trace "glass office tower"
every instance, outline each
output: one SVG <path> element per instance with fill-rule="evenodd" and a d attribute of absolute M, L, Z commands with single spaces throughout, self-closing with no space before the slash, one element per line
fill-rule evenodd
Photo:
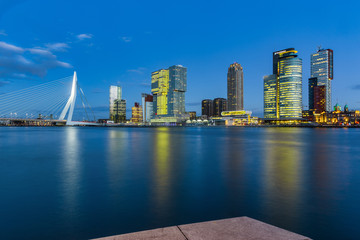
<path fill-rule="evenodd" d="M 169 70 L 169 95 L 168 110 L 168 114 L 172 115 L 173 116 L 185 114 L 185 93 L 187 89 L 187 69 L 181 65 L 177 65 L 169 67 L 168 72 Z"/>
<path fill-rule="evenodd" d="M 118 109 L 119 111 L 119 101 L 121 100 L 121 96 L 122 90 L 120 86 L 110 86 L 109 91 L 109 113 L 110 117 L 108 117 L 112 120 L 115 120 L 115 115 L 117 115 L 119 114 Z"/>
<path fill-rule="evenodd" d="M 309 80 L 309 110 L 314 110 L 314 97 L 313 88 L 311 88 L 311 84 L 310 79 L 313 78 L 317 78 L 317 86 L 325 86 L 326 92 L 325 96 L 326 98 L 326 111 L 330 112 L 332 110 L 331 99 L 331 83 L 333 79 L 333 50 L 329 49 L 320 49 L 320 47 L 316 53 L 311 54 L 311 77 Z"/>
<path fill-rule="evenodd" d="M 227 93 L 228 111 L 233 111 L 242 110 L 244 109 L 243 98 L 243 70 L 242 66 L 238 63 L 232 63 L 228 69 L 227 80 Z"/>
<path fill-rule="evenodd" d="M 298 119 L 302 117 L 302 59 L 298 58 L 297 51 L 293 48 L 290 48 L 279 51 L 273 53 L 273 74 L 264 77 L 264 118 L 289 119 Z"/>
<path fill-rule="evenodd" d="M 180 65 L 176 65 L 168 68 L 159 70 L 152 73 L 152 85 L 151 83 L 153 98 L 153 112 L 154 116 L 176 116 L 185 114 L 185 93 L 187 89 L 187 69 Z"/>
<path fill-rule="evenodd" d="M 280 111 L 278 111 L 277 90 L 277 77 L 274 73 L 273 75 L 269 75 L 264 77 L 264 118 L 269 118 L 274 119 L 280 117 L 276 114 Z"/>

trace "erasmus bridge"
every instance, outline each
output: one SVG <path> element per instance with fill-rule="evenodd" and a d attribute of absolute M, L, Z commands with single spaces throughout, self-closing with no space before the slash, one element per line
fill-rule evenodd
<path fill-rule="evenodd" d="M 95 116 L 87 100 L 83 91 L 78 84 L 76 71 L 74 75 L 23 89 L 16 91 L 3 94 L 0 95 L 0 123 L 4 125 L 34 125 L 43 126 L 66 125 L 70 126 L 79 125 L 97 125 Z"/>

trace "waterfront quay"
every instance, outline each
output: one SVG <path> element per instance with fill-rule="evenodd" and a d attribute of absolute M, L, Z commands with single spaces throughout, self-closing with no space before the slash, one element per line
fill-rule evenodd
<path fill-rule="evenodd" d="M 273 239 L 280 240 L 310 240 L 310 238 L 264 223 L 248 217 L 237 217 L 239 218 L 234 218 L 212 221 L 190 224 L 181 225 L 162 228 L 151 230 L 132 233 L 112 236 L 95 239 L 92 240 L 145 240 L 149 239 L 160 240 L 220 240 L 218 239 L 227 240 L 250 240 L 248 239 L 265 240 Z"/>

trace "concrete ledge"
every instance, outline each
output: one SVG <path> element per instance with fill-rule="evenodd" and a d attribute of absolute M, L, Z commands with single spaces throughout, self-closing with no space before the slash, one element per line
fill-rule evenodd
<path fill-rule="evenodd" d="M 147 239 L 160 240 L 240 240 L 265 240 L 269 239 L 284 240 L 307 240 L 311 239 L 300 235 L 247 217 L 239 217 L 237 218 L 233 218 L 221 220 L 198 223 L 182 225 L 132 233 L 107 237 L 96 239 L 97 240 L 143 240 Z"/>

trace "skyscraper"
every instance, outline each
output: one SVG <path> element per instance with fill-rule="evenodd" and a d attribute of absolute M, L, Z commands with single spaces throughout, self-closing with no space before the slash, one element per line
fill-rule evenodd
<path fill-rule="evenodd" d="M 314 88 L 311 87 L 311 82 L 313 78 L 317 78 L 316 82 L 317 82 L 316 86 L 325 86 L 326 94 L 325 93 L 326 104 L 325 102 L 326 107 L 326 111 L 330 112 L 332 110 L 331 99 L 331 83 L 333 79 L 333 50 L 329 49 L 320 49 L 320 47 L 316 53 L 311 54 L 311 77 L 309 80 L 309 110 L 314 111 L 314 91 L 313 93 Z"/>
<path fill-rule="evenodd" d="M 187 87 L 187 69 L 180 65 L 176 65 L 168 68 L 159 70 L 152 73 L 152 81 L 153 105 L 153 110 L 154 116 L 167 116 L 174 117 L 185 114 L 185 94 Z"/>
<path fill-rule="evenodd" d="M 221 117 L 221 112 L 226 111 L 227 111 L 227 100 L 223 98 L 215 98 L 213 102 L 213 108 L 214 106 L 213 115 L 215 117 Z"/>
<path fill-rule="evenodd" d="M 284 49 L 284 50 L 273 52 L 273 74 L 264 77 L 264 118 L 287 119 L 298 119 L 302 117 L 302 59 L 298 58 L 297 51 L 293 48 Z"/>
<path fill-rule="evenodd" d="M 233 111 L 242 110 L 244 109 L 243 98 L 243 70 L 242 66 L 238 63 L 232 63 L 228 69 L 227 80 L 227 93 L 228 111 Z"/>
<path fill-rule="evenodd" d="M 206 115 L 207 117 L 211 117 L 213 116 L 214 108 L 213 104 L 213 100 L 209 99 L 206 99 L 202 101 L 202 115 Z"/>
<path fill-rule="evenodd" d="M 120 122 L 125 121 L 126 117 L 126 101 L 121 99 L 122 90 L 120 86 L 110 86 L 109 91 L 109 105 L 110 119 L 116 122 Z"/>
<path fill-rule="evenodd" d="M 150 120 L 153 115 L 153 96 L 150 94 L 142 93 L 142 104 L 143 118 L 143 122 L 150 122 Z"/>

